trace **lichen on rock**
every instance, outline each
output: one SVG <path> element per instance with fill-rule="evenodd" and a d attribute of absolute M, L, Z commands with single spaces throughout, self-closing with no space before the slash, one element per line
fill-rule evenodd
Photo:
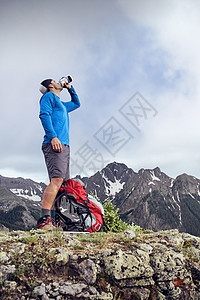
<path fill-rule="evenodd" d="M 199 260 L 200 244 L 200 238 L 179 232 L 175 230 L 148 233 L 140 232 L 137 236 L 128 231 L 123 233 L 94 233 L 87 235 L 62 232 L 50 232 L 34 230 L 28 232 L 17 231 L 9 232 L 1 232 L 0 239 L 0 289 L 1 299 L 30 299 L 53 299 L 57 300 L 72 299 L 153 299 L 200 299 L 200 264 Z"/>

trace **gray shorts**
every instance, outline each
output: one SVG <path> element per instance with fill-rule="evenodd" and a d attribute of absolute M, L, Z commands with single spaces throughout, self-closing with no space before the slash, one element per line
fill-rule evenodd
<path fill-rule="evenodd" d="M 42 150 L 44 155 L 45 161 L 47 167 L 48 173 L 50 179 L 56 177 L 60 177 L 66 180 L 69 179 L 69 172 L 70 152 L 70 148 L 68 145 L 62 144 L 62 152 L 55 152 L 53 149 L 51 144 L 47 143 L 43 143 L 42 146 Z"/>

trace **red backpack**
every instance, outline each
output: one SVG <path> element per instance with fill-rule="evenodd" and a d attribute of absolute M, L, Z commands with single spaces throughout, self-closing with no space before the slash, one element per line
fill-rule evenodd
<path fill-rule="evenodd" d="M 68 231 L 94 232 L 99 231 L 105 222 L 104 210 L 102 204 L 93 197 L 87 193 L 82 182 L 78 180 L 68 179 L 70 180 L 65 181 L 60 189 L 55 202 L 55 220 L 58 226 L 59 222 L 63 228 L 63 230 Z"/>

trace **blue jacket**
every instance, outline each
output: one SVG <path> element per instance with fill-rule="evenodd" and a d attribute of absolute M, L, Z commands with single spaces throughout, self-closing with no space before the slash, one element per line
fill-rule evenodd
<path fill-rule="evenodd" d="M 69 118 L 68 113 L 76 109 L 80 106 L 80 102 L 78 96 L 75 91 L 73 87 L 68 90 L 71 96 L 71 101 L 67 102 L 61 101 L 59 97 L 52 92 L 48 92 L 41 97 L 40 102 L 40 112 L 39 117 L 42 123 L 43 127 L 45 131 L 44 139 L 43 143 L 51 143 L 52 138 L 56 137 L 60 140 L 61 144 L 65 144 L 69 145 Z"/>

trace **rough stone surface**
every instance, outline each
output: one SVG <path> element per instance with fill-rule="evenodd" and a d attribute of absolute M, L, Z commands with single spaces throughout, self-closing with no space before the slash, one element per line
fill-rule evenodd
<path fill-rule="evenodd" d="M 105 272 L 114 279 L 119 280 L 123 279 L 138 278 L 149 278 L 153 276 L 154 272 L 149 263 L 149 257 L 147 253 L 141 250 L 137 250 L 133 253 L 125 253 L 121 250 L 118 250 L 114 255 L 106 257 L 103 261 L 105 266 Z"/>
<path fill-rule="evenodd" d="M 73 266 L 77 271 L 82 278 L 89 284 L 93 284 L 97 281 L 96 280 L 97 269 L 94 262 L 90 259 L 86 259 L 84 260 L 78 264 L 78 263 L 73 264 Z"/>
<path fill-rule="evenodd" d="M 72 234 L 64 232 L 48 232 L 40 230 L 33 230 L 29 232 L 16 231 L 0 233 L 0 291 L 1 299 L 31 300 L 36 299 L 50 300 L 81 299 L 118 299 L 167 300 L 192 299 L 196 300 L 200 299 L 200 238 L 173 230 L 154 232 L 146 234 L 142 232 L 137 233 L 129 231 L 117 234 L 109 233 L 98 233 L 86 235 L 82 234 Z"/>
<path fill-rule="evenodd" d="M 6 279 L 8 279 L 9 275 L 13 274 L 16 270 L 15 265 L 1 265 L 0 268 L 0 278 L 1 282 L 5 280 Z"/>
<path fill-rule="evenodd" d="M 87 288 L 87 285 L 83 283 L 79 283 L 75 284 L 69 283 L 67 286 L 67 284 L 60 287 L 59 292 L 63 295 L 75 296 L 73 297 L 77 296 L 76 295 L 81 293 L 83 290 Z"/>
<path fill-rule="evenodd" d="M 8 252 L 0 252 L 0 262 L 5 262 L 9 260 L 7 253 Z"/>
<path fill-rule="evenodd" d="M 68 262 L 69 258 L 69 254 L 66 248 L 53 248 L 51 249 L 50 250 L 50 254 L 54 256 L 55 261 L 59 264 L 66 264 Z"/>

